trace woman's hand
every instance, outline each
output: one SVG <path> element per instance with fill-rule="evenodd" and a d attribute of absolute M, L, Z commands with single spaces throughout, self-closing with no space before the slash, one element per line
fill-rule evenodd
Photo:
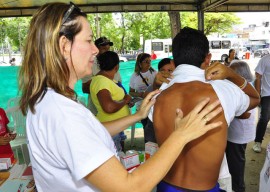
<path fill-rule="evenodd" d="M 132 98 L 130 95 L 126 94 L 123 99 L 124 100 L 126 104 L 130 103 L 130 102 Z"/>
<path fill-rule="evenodd" d="M 4 136 L 0 136 L 0 145 L 7 145 L 11 140 L 12 139 L 8 136 L 10 135 L 6 135 Z"/>
<path fill-rule="evenodd" d="M 16 138 L 17 134 L 16 132 L 10 132 L 9 135 L 10 139 L 13 140 Z"/>
<path fill-rule="evenodd" d="M 152 98 L 159 93 L 160 93 L 160 90 L 157 90 L 150 92 L 144 99 L 142 102 L 142 103 L 139 110 L 138 110 L 136 114 L 140 116 L 142 120 L 148 116 L 150 109 L 154 104 L 155 102 L 155 98 Z"/>
<path fill-rule="evenodd" d="M 189 142 L 203 135 L 208 131 L 218 127 L 223 123 L 220 121 L 213 123 L 208 123 L 209 121 L 218 115 L 222 111 L 222 107 L 216 107 L 220 104 L 219 100 L 216 101 L 211 104 L 207 105 L 211 99 L 207 98 L 201 102 L 189 113 L 183 118 L 183 113 L 179 108 L 177 111 L 177 116 L 175 120 L 175 127 L 176 131 L 180 132 L 186 140 L 186 142 Z"/>

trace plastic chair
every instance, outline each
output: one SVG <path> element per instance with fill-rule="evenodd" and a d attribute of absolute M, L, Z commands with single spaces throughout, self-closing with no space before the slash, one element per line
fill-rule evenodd
<path fill-rule="evenodd" d="M 17 96 L 19 97 L 15 97 L 8 100 L 7 104 L 7 108 L 16 107 L 14 106 L 19 106 L 19 102 L 21 98 L 22 97 Z"/>
<path fill-rule="evenodd" d="M 6 113 L 8 118 L 10 122 L 8 125 L 9 128 L 17 133 L 17 134 L 16 138 L 12 141 L 10 143 L 13 150 L 16 153 L 17 159 L 19 155 L 18 149 L 20 149 L 22 153 L 24 162 L 26 161 L 25 157 L 28 156 L 28 151 L 26 151 L 24 146 L 27 142 L 26 135 L 26 118 L 22 113 L 18 106 L 14 106 L 14 107 L 7 108 Z"/>
<path fill-rule="evenodd" d="M 131 127 L 131 139 L 130 143 L 131 147 L 134 147 L 134 139 L 135 135 L 136 123 L 134 123 Z"/>
<path fill-rule="evenodd" d="M 88 102 L 86 97 L 82 96 L 77 96 L 77 100 L 86 107 L 87 107 L 87 102 Z"/>

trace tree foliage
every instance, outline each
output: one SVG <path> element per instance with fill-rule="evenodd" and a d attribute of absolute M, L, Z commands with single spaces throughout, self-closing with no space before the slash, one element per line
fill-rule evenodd
<path fill-rule="evenodd" d="M 141 48 L 140 41 L 140 37 L 147 39 L 154 39 L 158 38 L 162 39 L 171 37 L 170 19 L 167 12 L 148 12 L 144 13 L 110 13 L 88 14 L 88 18 L 95 38 L 101 36 L 105 36 L 114 42 L 113 49 L 117 51 L 130 50 L 136 50 Z M 0 18 L 0 43 L 8 40 L 12 47 L 13 51 L 20 50 L 25 40 L 27 33 L 31 17 L 20 17 L 16 18 Z M 240 23 L 240 19 L 234 13 L 205 13 L 205 34 L 208 35 L 212 33 L 216 33 L 223 34 L 231 31 L 233 26 Z M 181 26 L 183 27 L 188 26 L 193 28 L 197 28 L 198 22 L 197 13 L 187 12 L 181 12 Z M 98 31 L 98 25 L 99 24 L 99 29 Z"/>
<path fill-rule="evenodd" d="M 214 33 L 222 34 L 227 33 L 231 31 L 233 26 L 241 23 L 239 17 L 238 17 L 233 13 L 205 13 L 204 16 L 204 33 L 207 35 Z M 181 14 L 181 24 L 183 27 L 187 26 L 193 28 L 197 28 L 198 24 L 198 22 L 197 13 L 183 12 L 179 14 Z"/>
<path fill-rule="evenodd" d="M 31 17 L 16 17 L 12 18 L 0 18 L 0 29 L 1 27 L 0 34 L 0 41 L 4 44 L 6 44 L 3 46 L 7 46 L 6 43 L 10 44 L 12 46 L 12 50 L 15 51 L 21 51 L 22 48 L 27 34 L 30 22 Z"/>

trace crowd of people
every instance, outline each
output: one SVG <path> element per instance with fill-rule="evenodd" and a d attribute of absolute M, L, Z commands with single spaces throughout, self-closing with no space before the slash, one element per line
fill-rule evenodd
<path fill-rule="evenodd" d="M 246 62 L 238 60 L 233 49 L 223 64 L 218 62 L 212 63 L 208 39 L 201 31 L 184 27 L 175 37 L 172 44 L 173 58 L 165 58 L 159 61 L 157 72 L 151 65 L 151 60 L 156 59 L 156 54 L 141 53 L 137 56 L 134 71 L 130 78 L 129 92 L 124 88 L 119 70 L 119 56 L 109 48 L 114 45 L 106 36 L 94 40 L 92 30 L 85 14 L 74 3 L 47 3 L 38 9 L 31 21 L 19 76 L 19 83 L 21 94 L 20 108 L 27 117 L 26 126 L 31 163 L 38 191 L 150 191 L 157 185 L 157 192 L 200 191 L 215 192 L 222 191 L 218 182 L 222 161 L 227 157 L 229 171 L 232 177 L 232 189 L 236 192 L 245 192 L 244 174 L 245 162 L 245 152 L 247 143 L 255 139 L 254 152 L 261 152 L 261 144 L 269 118 L 268 108 L 270 72 L 266 65 L 270 56 L 261 60 L 256 69 L 255 82 Z M 138 121 L 142 122 L 145 140 L 158 143 L 160 148 L 150 159 L 129 174 L 119 161 L 119 151 L 124 150 L 125 129 Z M 78 102 L 74 86 L 82 78 L 82 91 L 89 94 L 87 109 Z M 0 124 L 0 145 L 7 145 L 16 137 L 6 136 L 8 119 L 4 118 L 4 123 Z M 255 109 L 261 101 L 261 114 L 257 127 L 256 140 L 255 136 Z M 131 114 L 130 108 L 136 105 L 136 114 Z M 1 121 L 3 116 L 0 109 Z"/>

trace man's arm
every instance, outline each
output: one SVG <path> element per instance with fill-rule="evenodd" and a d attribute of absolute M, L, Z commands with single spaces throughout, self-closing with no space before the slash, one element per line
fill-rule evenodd
<path fill-rule="evenodd" d="M 261 92 L 261 81 L 262 75 L 256 72 L 255 73 L 256 78 L 255 81 L 255 88 L 260 95 Z"/>
<path fill-rule="evenodd" d="M 260 101 L 260 96 L 259 94 L 253 86 L 249 83 L 247 83 L 245 79 L 239 75 L 232 69 L 228 67 L 217 62 L 216 62 L 205 69 L 205 77 L 207 80 L 211 80 L 226 79 L 232 82 L 241 88 L 245 94 L 249 96 L 250 100 L 250 103 L 248 108 L 247 111 L 254 108 L 259 105 Z"/>

